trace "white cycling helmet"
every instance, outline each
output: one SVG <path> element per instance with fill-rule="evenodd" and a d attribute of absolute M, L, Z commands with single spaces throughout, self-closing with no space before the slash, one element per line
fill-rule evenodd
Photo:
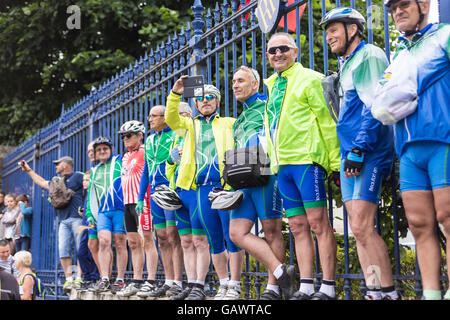
<path fill-rule="evenodd" d="M 181 200 L 176 192 L 165 185 L 159 185 L 155 187 L 155 190 L 151 197 L 156 204 L 160 207 L 165 210 L 170 210 L 172 211 L 181 208 L 182 204 Z"/>
<path fill-rule="evenodd" d="M 207 93 L 211 93 L 212 94 L 216 97 L 216 99 L 220 101 L 221 99 L 221 94 L 219 90 L 213 85 L 209 84 L 205 84 L 203 90 L 203 94 L 206 95 Z M 201 95 L 201 88 L 196 88 L 195 91 L 194 90 L 196 96 Z"/>
<path fill-rule="evenodd" d="M 210 199 L 212 209 L 217 209 L 225 211 L 236 209 L 241 203 L 244 197 L 244 193 L 240 190 L 234 191 L 229 191 L 219 190 L 215 188 L 208 194 L 209 201 Z"/>
<path fill-rule="evenodd" d="M 126 122 L 121 126 L 119 132 L 118 130 L 118 134 L 129 133 L 137 133 L 142 132 L 140 133 L 145 134 L 145 127 L 143 123 L 139 121 L 135 120 L 131 120 Z"/>

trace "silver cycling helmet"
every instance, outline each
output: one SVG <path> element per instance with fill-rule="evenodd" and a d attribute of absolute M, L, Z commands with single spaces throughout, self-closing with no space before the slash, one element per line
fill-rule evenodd
<path fill-rule="evenodd" d="M 323 16 L 319 25 L 324 31 L 330 23 L 336 22 L 340 22 L 344 24 L 346 42 L 343 51 L 336 54 L 339 56 L 343 56 L 346 52 L 358 34 L 362 37 L 364 30 L 366 21 L 362 14 L 356 10 L 352 8 L 348 7 L 340 7 L 331 10 Z M 356 24 L 358 29 L 357 33 L 350 38 L 346 27 L 347 24 Z"/>
<path fill-rule="evenodd" d="M 221 94 L 219 90 L 213 85 L 209 84 L 205 84 L 204 87 L 204 94 L 205 96 L 208 92 L 209 93 L 213 94 L 216 98 L 216 99 L 220 101 L 221 99 Z M 196 96 L 201 95 L 201 88 L 196 88 L 195 90 L 195 94 Z"/>
<path fill-rule="evenodd" d="M 242 190 L 233 191 L 215 190 L 213 189 L 208 195 L 209 201 L 210 199 L 212 209 L 218 209 L 224 211 L 235 209 L 240 205 L 244 198 L 244 194 Z"/>
<path fill-rule="evenodd" d="M 344 22 L 352 24 L 356 24 L 361 32 L 363 32 L 366 21 L 362 14 L 358 11 L 352 8 L 346 7 L 340 7 L 331 10 L 324 15 L 321 20 L 319 24 L 324 31 L 328 24 L 334 22 Z"/>
<path fill-rule="evenodd" d="M 176 192 L 165 185 L 159 185 L 155 187 L 155 190 L 151 197 L 156 204 L 161 208 L 165 210 L 170 210 L 172 211 L 181 208 L 182 204 L 181 200 Z"/>
<path fill-rule="evenodd" d="M 121 126 L 119 132 L 118 130 L 118 134 L 129 133 L 137 133 L 142 132 L 140 133 L 145 134 L 145 127 L 143 123 L 139 121 L 135 120 L 131 120 L 126 122 Z"/>

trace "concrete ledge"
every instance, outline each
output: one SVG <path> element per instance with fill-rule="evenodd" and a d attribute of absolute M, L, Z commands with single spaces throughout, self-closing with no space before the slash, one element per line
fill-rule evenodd
<path fill-rule="evenodd" d="M 105 292 L 97 293 L 86 290 L 80 290 L 72 289 L 68 300 L 125 300 L 170 300 L 170 297 L 154 298 L 155 297 L 142 298 L 135 295 L 128 297 L 121 297 L 114 294 L 110 292 Z M 206 300 L 213 300 L 213 297 L 207 297 Z"/>

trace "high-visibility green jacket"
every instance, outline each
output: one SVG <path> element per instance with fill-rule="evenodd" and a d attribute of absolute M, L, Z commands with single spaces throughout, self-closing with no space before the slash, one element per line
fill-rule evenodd
<path fill-rule="evenodd" d="M 196 190 L 196 185 L 195 181 L 196 169 L 195 154 L 197 149 L 201 147 L 198 143 L 201 132 L 200 120 L 179 116 L 179 104 L 182 97 L 171 92 L 168 97 L 165 114 L 165 120 L 168 126 L 177 134 L 185 137 L 183 151 L 177 177 L 176 186 L 186 190 L 192 189 Z M 224 183 L 222 176 L 224 165 L 224 152 L 234 148 L 233 129 L 233 125 L 236 119 L 229 117 L 221 117 L 217 114 L 212 120 L 212 127 L 217 153 L 222 186 Z M 230 189 L 229 185 L 225 185 L 224 189 Z"/>
<path fill-rule="evenodd" d="M 324 75 L 304 67 L 297 61 L 294 65 L 280 74 L 276 73 L 264 80 L 269 92 L 269 98 L 265 112 L 265 125 L 268 153 L 271 160 L 271 171 L 276 174 L 280 165 L 299 164 L 320 164 L 328 173 L 332 170 L 339 170 L 340 165 L 339 148 L 339 142 L 336 131 L 336 125 L 330 114 L 325 101 L 321 81 Z M 274 126 L 269 125 L 268 107 L 278 77 L 286 78 L 287 82 L 277 120 L 272 122 Z"/>

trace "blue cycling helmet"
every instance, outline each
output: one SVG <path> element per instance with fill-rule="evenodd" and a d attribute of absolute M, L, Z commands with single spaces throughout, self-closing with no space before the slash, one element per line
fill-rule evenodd
<path fill-rule="evenodd" d="M 357 24 L 358 28 L 361 33 L 363 32 L 366 21 L 362 14 L 356 10 L 352 8 L 346 7 L 340 7 L 331 10 L 323 16 L 319 25 L 325 31 L 328 24 L 334 22 L 340 22 L 352 24 Z"/>

